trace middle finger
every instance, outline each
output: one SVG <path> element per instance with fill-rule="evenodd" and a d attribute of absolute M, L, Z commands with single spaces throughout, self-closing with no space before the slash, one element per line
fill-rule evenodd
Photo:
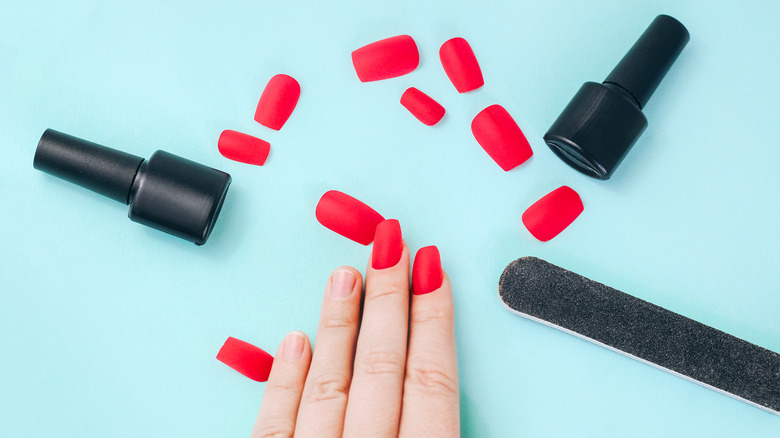
<path fill-rule="evenodd" d="M 356 350 L 353 379 L 349 394 L 344 430 L 344 437 L 396 437 L 398 432 L 406 359 L 408 328 L 409 294 L 409 271 L 410 257 L 408 248 L 402 241 L 400 227 L 396 220 L 386 220 L 377 227 L 373 251 L 366 273 L 366 291 L 363 315 Z"/>

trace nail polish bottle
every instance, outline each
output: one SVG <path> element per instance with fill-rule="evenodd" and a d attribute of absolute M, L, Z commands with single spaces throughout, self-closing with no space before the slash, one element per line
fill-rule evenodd
<path fill-rule="evenodd" d="M 642 110 L 689 40 L 689 32 L 678 20 L 666 15 L 658 15 L 629 51 L 602 83 L 586 82 L 568 104 L 544 136 L 544 140 L 555 154 L 573 168 L 588 176 L 604 180 L 608 180 L 647 126 L 647 120 Z"/>
<path fill-rule="evenodd" d="M 231 180 L 229 174 L 163 151 L 157 151 L 148 160 L 53 130 L 48 128 L 42 136 L 37 147 L 33 164 L 34 168 L 66 180 L 130 206 L 128 215 L 131 220 L 165 232 L 200 245 L 204 244 L 209 237 L 220 211 Z"/>

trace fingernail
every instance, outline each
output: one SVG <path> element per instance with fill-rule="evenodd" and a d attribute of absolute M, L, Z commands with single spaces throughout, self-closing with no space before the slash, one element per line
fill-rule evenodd
<path fill-rule="evenodd" d="M 441 287 L 443 280 L 443 274 L 441 266 L 440 255 L 437 246 L 428 246 L 418 250 L 414 260 L 412 277 L 413 291 L 414 295 L 423 295 L 435 291 Z"/>
<path fill-rule="evenodd" d="M 415 42 L 410 35 L 400 35 L 371 43 L 352 52 L 352 61 L 357 74 L 361 82 L 367 82 L 387 79 L 407 74 L 416 69 L 419 63 L 419 53 Z"/>
<path fill-rule="evenodd" d="M 447 75 L 459 93 L 464 93 L 481 87 L 484 83 L 483 77 L 479 65 L 471 47 L 465 39 L 461 38 L 454 38 L 445 42 L 441 47 L 439 53 L 443 67 Z"/>
<path fill-rule="evenodd" d="M 377 225 L 384 220 L 382 216 L 366 204 L 350 196 L 338 191 L 330 190 L 323 195 L 317 205 L 315 214 L 318 221 L 327 228 L 341 235 L 364 245 L 368 245 L 373 241 Z"/>
<path fill-rule="evenodd" d="M 567 186 L 562 186 L 546 195 L 529 207 L 522 215 L 522 222 L 532 235 L 539 240 L 545 242 L 551 240 L 571 224 L 583 211 L 584 207 L 580 197 L 577 192 Z"/>
<path fill-rule="evenodd" d="M 445 113 L 445 109 L 437 102 L 429 96 L 416 88 L 410 86 L 403 94 L 401 98 L 400 103 L 416 117 L 419 121 L 428 126 L 434 125 L 442 119 Z"/>
<path fill-rule="evenodd" d="M 330 292 L 332 298 L 340 300 L 348 298 L 352 293 L 355 287 L 356 279 L 355 275 L 351 271 L 345 270 L 338 270 L 333 275 Z"/>
<path fill-rule="evenodd" d="M 298 82 L 290 76 L 283 74 L 277 74 L 270 79 L 263 92 L 259 100 L 254 119 L 259 123 L 267 127 L 279 131 L 288 119 L 296 106 L 300 95 L 300 86 Z"/>
<path fill-rule="evenodd" d="M 267 141 L 239 132 L 230 130 L 226 130 L 221 133 L 218 142 L 218 150 L 224 157 L 238 162 L 262 166 L 265 162 L 269 154 L 270 149 L 270 145 Z"/>
<path fill-rule="evenodd" d="M 528 160 L 534 154 L 526 138 L 509 113 L 499 105 L 491 105 L 476 115 L 471 124 L 472 132 L 477 141 L 488 154 L 504 171 L 508 171 Z"/>
<path fill-rule="evenodd" d="M 285 360 L 292 361 L 300 359 L 303 353 L 304 347 L 304 334 L 299 331 L 293 331 L 288 334 L 285 338 L 284 343 L 284 356 Z"/>
<path fill-rule="evenodd" d="M 270 354 L 259 348 L 246 342 L 232 337 L 228 337 L 216 356 L 217 359 L 250 379 L 261 382 L 267 382 L 274 359 Z"/>
<path fill-rule="evenodd" d="M 403 249 L 402 234 L 399 222 L 394 219 L 389 219 L 382 222 L 377 226 L 376 230 L 374 243 L 372 251 L 372 267 L 375 269 L 385 269 L 396 265 L 400 260 Z"/>

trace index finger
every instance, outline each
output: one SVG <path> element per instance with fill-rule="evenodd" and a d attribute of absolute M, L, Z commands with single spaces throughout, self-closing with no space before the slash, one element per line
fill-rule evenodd
<path fill-rule="evenodd" d="M 416 256 L 413 277 L 421 278 L 422 287 L 415 281 L 415 288 L 411 306 L 409 342 L 399 437 L 458 437 L 460 428 L 459 415 L 459 390 L 454 329 L 454 310 L 452 290 L 448 276 L 441 269 L 438 251 L 434 246 L 420 249 Z M 431 281 L 441 281 L 440 286 L 431 285 Z M 436 268 L 442 273 L 437 275 Z"/>

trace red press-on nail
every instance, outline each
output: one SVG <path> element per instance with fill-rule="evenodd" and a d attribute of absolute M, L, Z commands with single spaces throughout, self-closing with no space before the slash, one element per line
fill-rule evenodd
<path fill-rule="evenodd" d="M 413 293 L 416 295 L 423 295 L 434 291 L 441 287 L 443 280 L 443 274 L 441 266 L 440 255 L 437 246 L 428 246 L 418 250 L 414 260 L 412 277 Z"/>
<path fill-rule="evenodd" d="M 580 197 L 574 190 L 567 186 L 562 186 L 546 195 L 529 207 L 522 215 L 522 222 L 535 238 L 545 242 L 551 240 L 571 224 L 582 212 L 584 207 Z"/>
<path fill-rule="evenodd" d="M 426 94 L 414 87 L 409 87 L 403 94 L 401 98 L 400 103 L 406 108 L 421 122 L 426 125 L 430 126 L 434 125 L 442 119 L 445 113 L 445 109 L 437 102 Z"/>
<path fill-rule="evenodd" d="M 218 148 L 220 153 L 225 157 L 234 161 L 262 166 L 265 162 L 269 154 L 270 149 L 270 145 L 267 141 L 239 132 L 230 130 L 226 130 L 221 133 L 218 142 Z"/>
<path fill-rule="evenodd" d="M 508 171 L 528 160 L 534 154 L 526 138 L 509 113 L 501 105 L 491 105 L 476 115 L 471 124 L 472 133 L 481 146 L 504 171 Z"/>
<path fill-rule="evenodd" d="M 400 35 L 371 43 L 352 52 L 352 61 L 357 74 L 361 82 L 367 82 L 381 80 L 401 76 L 411 72 L 416 69 L 419 63 L 419 53 L 416 44 L 410 35 Z"/>
<path fill-rule="evenodd" d="M 273 362 L 273 358 L 270 354 L 259 348 L 251 344 L 229 336 L 217 354 L 216 358 L 227 365 L 250 379 L 261 382 L 267 382 Z"/>
<path fill-rule="evenodd" d="M 385 219 L 380 214 L 362 202 L 339 191 L 332 190 L 325 193 L 321 198 L 316 207 L 316 218 L 325 227 L 347 238 L 367 246 L 373 241 L 377 225 Z"/>
<path fill-rule="evenodd" d="M 398 221 L 394 219 L 389 219 L 380 223 L 376 228 L 374 244 L 372 251 L 372 267 L 375 269 L 385 269 L 396 265 L 400 260 L 403 251 L 402 234 L 400 225 Z"/>
<path fill-rule="evenodd" d="M 290 76 L 283 74 L 277 74 L 270 79 L 263 92 L 258 103 L 254 119 L 259 123 L 269 128 L 276 130 L 280 130 L 292 113 L 298 101 L 300 94 L 300 86 L 298 82 Z"/>
<path fill-rule="evenodd" d="M 470 45 L 464 38 L 454 38 L 445 42 L 441 47 L 439 53 L 443 67 L 447 75 L 459 93 L 464 93 L 481 87 L 484 83 L 482 73 L 476 58 Z"/>

